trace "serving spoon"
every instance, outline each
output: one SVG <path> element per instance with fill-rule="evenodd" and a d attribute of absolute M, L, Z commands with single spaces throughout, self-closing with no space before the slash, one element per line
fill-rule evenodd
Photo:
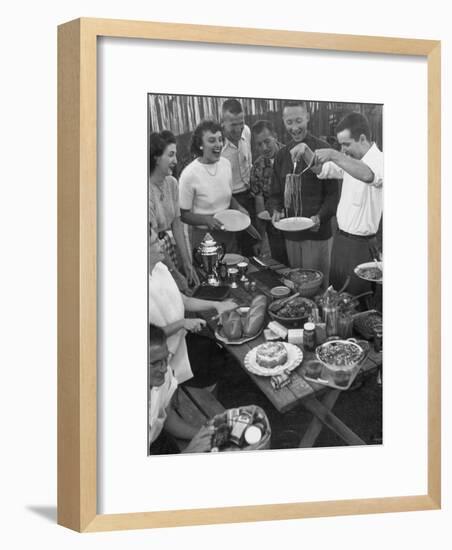
<path fill-rule="evenodd" d="M 285 305 L 300 295 L 300 293 L 298 292 L 284 299 L 277 304 L 271 304 L 268 308 L 273 312 L 271 313 L 276 313 L 282 309 Z"/>

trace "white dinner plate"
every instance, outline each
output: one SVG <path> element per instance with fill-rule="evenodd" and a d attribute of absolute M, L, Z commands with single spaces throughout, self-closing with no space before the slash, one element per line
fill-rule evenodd
<path fill-rule="evenodd" d="M 256 351 L 258 346 L 255 347 L 246 354 L 244 361 L 244 365 L 251 373 L 262 376 L 273 376 L 281 374 L 286 371 L 291 371 L 298 367 L 303 359 L 303 353 L 299 347 L 293 344 L 282 342 L 286 348 L 288 356 L 287 362 L 285 364 L 279 365 L 274 368 L 267 368 L 259 365 L 256 360 Z"/>
<path fill-rule="evenodd" d="M 314 226 L 314 222 L 310 218 L 302 217 L 290 217 L 288 218 L 283 218 L 277 222 L 273 222 L 274 227 L 280 230 L 289 232 L 300 231 L 309 229 Z"/>
<path fill-rule="evenodd" d="M 220 221 L 223 225 L 225 231 L 236 232 L 242 231 L 246 229 L 250 226 L 251 222 L 250 217 L 243 213 L 237 210 L 229 209 L 218 213 L 213 216 Z"/>

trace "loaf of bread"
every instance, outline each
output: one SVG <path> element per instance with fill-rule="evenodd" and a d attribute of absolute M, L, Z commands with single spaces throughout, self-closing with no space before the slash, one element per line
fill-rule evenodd
<path fill-rule="evenodd" d="M 223 332 L 227 339 L 231 341 L 240 339 L 242 336 L 242 319 L 240 315 L 237 311 L 224 312 L 221 318 L 221 323 L 223 327 Z"/>
<path fill-rule="evenodd" d="M 243 321 L 243 335 L 249 337 L 256 335 L 262 328 L 264 324 L 265 320 L 265 316 L 267 308 L 267 297 L 264 295 L 257 295 L 252 301 L 248 312 L 245 317 Z"/>

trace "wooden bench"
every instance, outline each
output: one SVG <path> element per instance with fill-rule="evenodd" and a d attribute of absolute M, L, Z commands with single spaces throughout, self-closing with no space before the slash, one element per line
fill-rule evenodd
<path fill-rule="evenodd" d="M 186 387 L 179 387 L 177 396 L 175 409 L 178 415 L 187 422 L 195 426 L 203 426 L 209 419 L 218 414 L 221 414 L 225 409 L 217 399 L 207 390 L 202 388 Z M 175 440 L 181 450 L 189 443 L 185 440 Z"/>

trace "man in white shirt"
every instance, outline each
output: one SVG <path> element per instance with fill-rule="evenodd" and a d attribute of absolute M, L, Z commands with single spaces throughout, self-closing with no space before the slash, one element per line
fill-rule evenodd
<path fill-rule="evenodd" d="M 233 195 L 242 194 L 249 190 L 250 174 L 252 165 L 251 144 L 251 132 L 249 128 L 245 123 L 243 108 L 240 102 L 236 99 L 227 99 L 222 106 L 222 124 L 224 136 L 224 143 L 222 151 L 222 156 L 228 159 L 231 165 L 233 181 Z"/>
<path fill-rule="evenodd" d="M 252 165 L 251 140 L 251 132 L 249 127 L 245 123 L 244 113 L 241 103 L 236 99 L 227 99 L 222 106 L 222 125 L 224 137 L 224 143 L 222 151 L 222 157 L 228 159 L 231 165 L 232 173 L 232 190 L 233 196 L 238 202 L 243 207 L 247 210 L 251 217 L 252 222 L 254 217 L 254 202 L 250 194 L 250 177 Z M 243 232 L 238 237 L 239 247 L 244 255 L 249 256 L 254 254 L 253 245 L 255 242 L 247 233 Z"/>
<path fill-rule="evenodd" d="M 150 324 L 149 341 L 149 359 L 148 378 L 150 390 L 149 395 L 149 438 L 150 454 L 171 454 L 179 452 L 177 447 L 172 437 L 190 440 L 183 452 L 210 452 L 213 428 L 205 426 L 199 429 L 179 417 L 173 407 L 173 401 L 178 385 L 169 363 L 170 356 L 166 341 L 166 336 L 162 328 Z"/>
<path fill-rule="evenodd" d="M 379 254 L 376 237 L 382 216 L 383 202 L 383 154 L 371 140 L 369 123 L 366 117 L 359 113 L 350 113 L 341 120 L 336 129 L 338 141 L 341 146 L 341 152 L 331 149 L 319 149 L 315 152 L 317 162 L 323 167 L 318 175 L 319 179 L 332 178 L 343 178 L 342 189 L 337 211 L 338 230 L 334 238 L 331 262 L 330 282 L 336 290 L 341 288 L 348 276 L 352 277 L 347 289 L 353 295 L 370 289 L 370 283 L 359 279 L 354 273 L 354 268 L 359 264 L 377 259 Z"/>

